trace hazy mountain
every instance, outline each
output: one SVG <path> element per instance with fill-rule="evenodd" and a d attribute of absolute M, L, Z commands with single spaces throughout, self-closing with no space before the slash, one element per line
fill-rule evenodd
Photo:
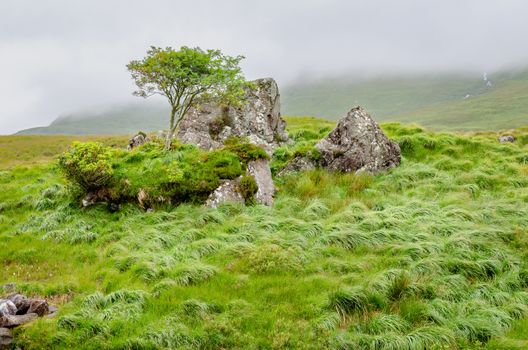
<path fill-rule="evenodd" d="M 352 78 L 336 78 L 294 83 L 281 89 L 282 115 L 305 115 L 322 117 L 334 120 L 342 116 L 354 105 L 363 105 L 377 121 L 399 121 L 407 123 L 416 123 L 433 129 L 460 130 L 505 129 L 528 124 L 528 71 L 511 71 L 487 75 L 471 74 L 458 74 L 398 76 L 368 79 L 354 82 Z M 89 113 L 60 117 L 47 126 L 22 130 L 18 134 L 131 134 L 139 130 L 152 131 L 166 128 L 169 108 L 145 103 L 145 106 L 129 106 L 111 109 L 105 112 Z"/>

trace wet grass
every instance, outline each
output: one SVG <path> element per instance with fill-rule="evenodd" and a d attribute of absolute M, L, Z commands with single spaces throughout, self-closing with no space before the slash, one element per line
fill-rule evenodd
<path fill-rule="evenodd" d="M 85 211 L 72 202 L 63 180 L 53 163 L 5 167 L 0 173 L 0 263 L 0 284 L 13 282 L 21 292 L 49 297 L 62 304 L 58 318 L 39 321 L 16 332 L 17 344 L 26 349 L 54 348 L 113 349 L 286 349 L 480 349 L 522 349 L 526 344 L 528 301 L 528 151 L 523 138 L 526 132 L 518 129 L 519 143 L 499 144 L 494 133 L 463 135 L 424 132 L 421 128 L 386 124 L 383 129 L 402 146 L 403 160 L 400 167 L 377 176 L 332 174 L 319 170 L 276 178 L 279 189 L 274 207 L 226 205 L 214 210 L 187 204 L 147 213 L 133 205 L 124 205 L 119 212 L 109 213 L 103 205 Z M 287 120 L 296 144 L 275 151 L 285 159 L 273 161 L 277 171 L 300 144 L 312 145 L 332 128 L 329 122 L 308 118 Z"/>

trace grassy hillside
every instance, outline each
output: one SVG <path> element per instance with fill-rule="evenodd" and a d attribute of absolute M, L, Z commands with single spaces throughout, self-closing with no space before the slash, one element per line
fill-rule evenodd
<path fill-rule="evenodd" d="M 79 114 L 61 117 L 52 122 L 49 126 L 26 129 L 16 133 L 22 135 L 102 135 L 133 134 L 139 131 L 155 131 L 162 130 L 167 127 L 168 117 L 169 113 L 168 108 L 166 108 L 149 104 L 145 106 L 127 106 L 96 113 L 89 113 Z"/>
<path fill-rule="evenodd" d="M 328 79 L 286 86 L 281 89 L 282 113 L 286 115 L 306 115 L 336 120 L 344 115 L 352 106 L 363 105 L 378 122 L 395 121 L 415 123 L 437 130 L 494 130 L 514 128 L 528 123 L 528 71 L 511 71 L 489 75 L 494 86 L 488 88 L 480 75 L 474 74 L 445 74 L 420 76 L 414 75 L 403 77 L 398 76 L 351 82 L 352 78 Z M 58 118 L 49 126 L 22 130 L 18 134 L 130 134 L 139 131 L 155 131 L 166 128 L 168 110 L 160 106 L 146 105 L 125 107 L 98 113 L 88 113 Z M 463 99 L 469 94 L 469 98 Z"/>
<path fill-rule="evenodd" d="M 383 128 L 403 148 L 402 166 L 377 176 L 332 174 L 319 170 L 274 179 L 279 189 L 274 207 L 226 205 L 214 210 L 188 204 L 146 212 L 131 204 L 124 204 L 120 211 L 111 214 L 103 205 L 84 211 L 72 203 L 68 188 L 54 163 L 9 163 L 0 172 L 0 285 L 14 282 L 21 293 L 44 296 L 61 306 L 58 318 L 42 319 L 16 332 L 16 342 L 24 349 L 56 348 L 61 349 L 483 349 L 526 349 L 528 345 L 528 231 L 528 129 L 514 131 L 520 140 L 513 144 L 499 144 L 494 133 L 458 135 L 430 132 L 388 123 Z M 288 118 L 288 127 L 296 143 L 276 150 L 273 160 L 274 169 L 325 135 L 332 126 L 330 122 L 312 118 Z M 144 176 L 149 175 L 148 161 L 140 148 L 129 159 L 145 159 Z M 30 143 L 19 143 L 34 149 L 40 139 L 36 137 Z M 42 151 L 49 146 L 49 139 L 42 138 Z"/>
<path fill-rule="evenodd" d="M 528 124 L 528 73 L 524 71 L 512 71 L 493 74 L 488 77 L 494 84 L 490 87 L 486 86 L 481 76 L 471 75 L 410 76 L 405 78 L 391 78 L 377 79 L 356 83 L 350 83 L 346 79 L 324 80 L 307 84 L 292 85 L 283 89 L 283 113 L 293 115 L 312 115 L 338 120 L 352 105 L 362 105 L 379 121 L 395 121 L 416 123 L 436 130 L 496 130 L 513 128 Z M 469 94 L 470 98 L 463 98 Z"/>
<path fill-rule="evenodd" d="M 19 135 L 15 136 L 0 136 L 0 169 L 10 168 L 16 166 L 27 166 L 51 162 L 54 157 L 68 149 L 73 141 L 96 141 L 112 147 L 122 147 L 126 146 L 129 139 L 127 136 L 75 136 L 27 135 Z"/>

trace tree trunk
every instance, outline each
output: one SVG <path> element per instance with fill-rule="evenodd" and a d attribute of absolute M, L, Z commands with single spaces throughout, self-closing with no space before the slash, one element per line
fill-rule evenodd
<path fill-rule="evenodd" d="M 175 106 L 173 106 L 171 112 L 170 121 L 170 125 L 169 130 L 166 137 L 164 150 L 170 150 L 171 145 L 172 143 L 172 139 L 174 135 L 175 126 L 174 125 L 174 121 L 176 110 Z"/>
<path fill-rule="evenodd" d="M 165 145 L 164 149 L 169 151 L 172 143 L 173 134 L 172 127 L 171 130 L 168 131 L 167 136 L 165 141 Z"/>

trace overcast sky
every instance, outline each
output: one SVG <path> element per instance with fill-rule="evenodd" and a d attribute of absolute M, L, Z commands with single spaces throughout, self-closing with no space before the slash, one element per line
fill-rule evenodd
<path fill-rule="evenodd" d="M 492 71 L 514 64 L 528 63 L 528 2 L 524 0 L 210 0 L 144 0 L 140 1 L 130 0 L 0 0 L 0 134 L 11 133 L 23 128 L 46 125 L 57 116 L 114 104 L 127 103 L 137 98 L 130 96 L 134 86 L 124 65 L 132 59 L 141 58 L 150 45 L 179 47 L 183 45 L 218 48 L 231 55 L 241 54 L 247 56 L 242 66 L 248 78 L 272 76 L 283 86 L 296 79 L 311 76 L 336 75 L 351 72 L 378 74 L 417 71 L 461 70 Z"/>

